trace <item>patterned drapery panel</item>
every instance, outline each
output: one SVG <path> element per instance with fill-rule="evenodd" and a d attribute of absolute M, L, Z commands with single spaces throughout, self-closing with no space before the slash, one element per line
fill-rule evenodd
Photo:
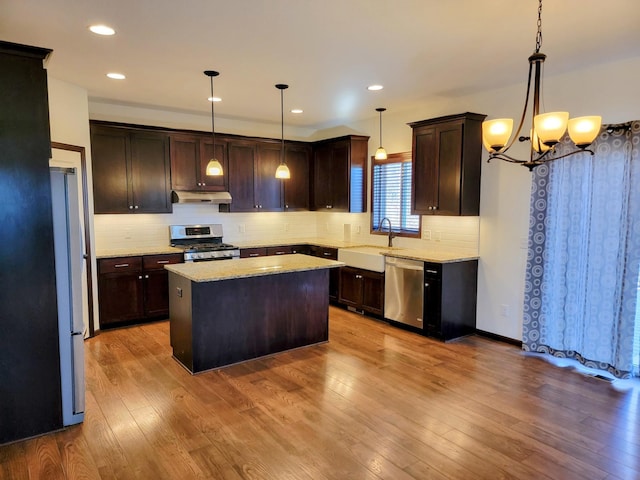
<path fill-rule="evenodd" d="M 640 250 L 640 121 L 630 122 L 626 131 L 602 132 L 593 145 L 595 156 L 584 153 L 553 161 L 535 169 L 530 209 L 530 227 L 525 289 L 523 328 L 523 350 L 576 359 L 590 367 L 606 370 L 618 377 L 625 378 L 637 374 L 638 350 L 640 341 L 639 294 Z M 560 156 L 574 149 L 568 137 L 556 147 L 556 156 Z"/>

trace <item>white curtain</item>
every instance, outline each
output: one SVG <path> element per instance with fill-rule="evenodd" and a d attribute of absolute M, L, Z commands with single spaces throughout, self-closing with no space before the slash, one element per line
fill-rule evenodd
<path fill-rule="evenodd" d="M 638 353 L 640 342 L 640 307 L 638 299 L 640 282 L 640 120 L 625 125 L 625 130 L 604 131 L 592 145 L 595 155 L 584 153 L 553 161 L 535 169 L 532 189 L 529 246 L 526 277 L 523 328 L 523 349 L 577 359 L 588 366 L 606 370 L 618 377 L 627 377 L 638 374 Z M 568 138 L 556 147 L 556 156 L 561 156 L 574 148 Z"/>

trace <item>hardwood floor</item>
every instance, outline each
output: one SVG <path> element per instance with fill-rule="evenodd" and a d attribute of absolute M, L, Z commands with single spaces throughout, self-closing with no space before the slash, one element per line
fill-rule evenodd
<path fill-rule="evenodd" d="M 330 342 L 193 376 L 171 358 L 168 321 L 108 331 L 86 342 L 87 409 L 85 423 L 57 433 L 0 447 L 0 479 L 314 479 L 640 479 L 640 404 L 638 391 L 617 391 L 609 383 L 526 356 L 517 347 L 474 336 L 446 345 L 337 308 L 330 308 Z"/>

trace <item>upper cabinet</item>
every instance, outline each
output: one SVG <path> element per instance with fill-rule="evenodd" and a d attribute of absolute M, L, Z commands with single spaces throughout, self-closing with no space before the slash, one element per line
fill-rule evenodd
<path fill-rule="evenodd" d="M 309 165 L 310 147 L 287 142 L 285 146 L 285 158 L 291 173 L 291 178 L 284 180 L 275 178 L 275 171 L 280 163 L 281 143 L 270 140 L 250 140 L 230 139 L 228 143 L 228 183 L 232 201 L 230 205 L 220 205 L 220 211 L 235 212 L 309 210 Z"/>
<path fill-rule="evenodd" d="M 482 144 L 481 125 L 486 115 L 471 113 L 466 113 L 410 123 L 413 133 L 412 150 L 413 154 L 412 171 L 413 184 L 412 195 L 412 213 L 426 215 L 444 215 L 455 216 L 468 215 L 475 216 L 479 215 Z"/>
<path fill-rule="evenodd" d="M 228 191 L 228 172 L 227 149 L 226 141 L 216 138 L 216 150 L 215 155 L 218 161 L 222 164 L 224 175 L 220 176 L 206 176 L 206 167 L 213 154 L 213 142 L 211 134 L 186 134 L 176 133 L 170 135 L 171 175 L 171 185 L 173 190 L 182 191 Z"/>
<path fill-rule="evenodd" d="M 285 144 L 285 157 L 286 163 L 290 171 L 291 178 L 285 180 L 281 180 L 284 190 L 284 211 L 310 210 L 310 170 L 311 146 L 300 144 Z"/>
<path fill-rule="evenodd" d="M 91 122 L 91 140 L 93 179 L 94 213 L 172 213 L 170 178 L 169 138 L 165 133 L 152 131 L 101 125 Z"/>
<path fill-rule="evenodd" d="M 314 155 L 312 185 L 312 210 L 332 210 L 355 213 L 366 212 L 366 173 L 369 136 L 362 136 L 352 135 L 318 142 L 314 145 Z"/>

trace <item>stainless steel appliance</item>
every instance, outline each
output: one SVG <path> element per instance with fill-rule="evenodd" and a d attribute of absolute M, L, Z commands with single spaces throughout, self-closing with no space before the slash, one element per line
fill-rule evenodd
<path fill-rule="evenodd" d="M 199 225 L 174 225 L 170 226 L 170 238 L 171 246 L 184 249 L 184 262 L 196 262 L 231 259 L 237 259 L 240 255 L 240 251 L 238 247 L 223 243 L 222 240 L 223 232 L 221 224 L 203 224 Z"/>
<path fill-rule="evenodd" d="M 388 319 L 422 329 L 423 325 L 424 262 L 391 257 L 386 257 L 385 266 L 385 292 L 384 317 Z"/>
<path fill-rule="evenodd" d="M 84 257 L 81 235 L 77 177 L 74 168 L 62 168 L 52 167 L 50 171 L 52 195 L 52 203 L 58 316 L 63 419 L 63 426 L 78 424 L 84 420 L 85 401 L 84 356 L 84 330 L 82 296 L 82 277 Z"/>

